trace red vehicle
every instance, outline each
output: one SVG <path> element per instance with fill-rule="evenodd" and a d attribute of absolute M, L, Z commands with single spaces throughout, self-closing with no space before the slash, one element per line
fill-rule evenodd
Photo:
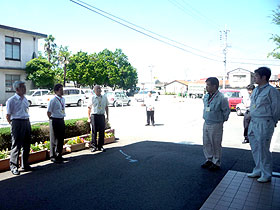
<path fill-rule="evenodd" d="M 231 89 L 223 89 L 219 90 L 219 91 L 224 94 L 224 96 L 228 99 L 229 107 L 232 110 L 236 110 L 236 105 L 242 102 L 242 98 L 239 90 Z"/>

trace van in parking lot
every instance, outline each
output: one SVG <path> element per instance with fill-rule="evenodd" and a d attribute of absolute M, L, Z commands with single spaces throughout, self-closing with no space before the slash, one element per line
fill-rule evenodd
<path fill-rule="evenodd" d="M 224 96 L 228 99 L 229 107 L 232 110 L 236 110 L 236 105 L 241 103 L 242 102 L 242 98 L 240 92 L 240 90 L 232 89 L 223 89 L 219 90 L 219 91 L 224 94 Z"/>
<path fill-rule="evenodd" d="M 63 88 L 63 97 L 65 98 L 65 102 L 66 106 L 69 106 L 73 104 L 78 105 L 76 106 L 81 106 L 82 104 L 85 100 L 85 94 L 82 89 L 76 88 Z M 46 107 L 49 101 L 54 97 L 54 93 L 50 93 L 44 96 L 43 95 L 43 99 L 41 103 L 39 104 L 43 107 Z"/>
<path fill-rule="evenodd" d="M 130 101 L 131 101 L 124 92 L 112 91 L 107 91 L 105 95 L 106 95 L 109 103 L 109 105 L 114 106 L 116 107 L 121 105 L 125 105 L 129 106 L 130 105 Z"/>
<path fill-rule="evenodd" d="M 42 100 L 42 96 L 43 96 L 49 93 L 50 91 L 46 89 L 34 89 L 30 90 L 26 93 L 25 97 L 27 98 L 29 105 L 29 106 L 34 105 L 40 105 L 40 104 Z"/>

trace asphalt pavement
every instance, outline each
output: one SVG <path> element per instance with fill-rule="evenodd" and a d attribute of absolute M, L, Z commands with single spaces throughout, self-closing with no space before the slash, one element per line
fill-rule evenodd
<path fill-rule="evenodd" d="M 53 210 L 102 209 L 136 209 L 153 210 L 157 209 L 170 210 L 199 209 L 227 172 L 229 170 L 249 172 L 253 169 L 253 162 L 251 152 L 247 150 L 230 148 L 223 148 L 222 168 L 218 171 L 212 172 L 201 168 L 200 164 L 204 161 L 201 145 L 192 145 L 145 140 L 137 143 L 121 146 L 120 142 L 107 145 L 107 151 L 94 153 L 87 150 L 69 154 L 69 161 L 63 164 L 54 164 L 48 161 L 33 165 L 34 171 L 27 173 L 23 173 L 19 176 L 12 176 L 10 172 L 0 173 L 0 209 L 20 209 Z M 274 171 L 280 171 L 280 153 L 273 153 L 274 159 Z"/>

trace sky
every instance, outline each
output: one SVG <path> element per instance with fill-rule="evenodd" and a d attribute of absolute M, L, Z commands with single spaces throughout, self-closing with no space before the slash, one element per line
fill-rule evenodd
<path fill-rule="evenodd" d="M 56 45 L 68 46 L 72 54 L 81 51 L 92 53 L 97 53 L 107 48 L 112 51 L 116 49 L 121 49 L 133 67 L 137 68 L 139 82 L 149 82 L 157 79 L 163 82 L 170 82 L 174 80 L 192 80 L 214 76 L 221 76 L 226 72 L 239 68 L 252 71 L 261 66 L 267 66 L 271 68 L 273 74 L 280 74 L 280 61 L 266 56 L 277 46 L 270 39 L 272 35 L 280 32 L 280 28 L 272 23 L 272 12 L 280 4 L 280 0 L 236 0 L 232 1 L 224 0 L 99 0 L 83 0 L 83 5 L 96 11 L 101 10 L 108 14 L 98 12 L 109 17 L 108 13 L 126 21 L 114 18 L 120 22 L 139 31 L 138 32 L 83 7 L 77 4 L 82 2 L 78 0 L 15 0 L 11 1 L 5 0 L 0 0 L 0 24 L 55 36 Z M 226 68 L 224 64 L 224 53 L 225 43 L 227 43 Z M 39 50 L 43 50 L 43 39 L 39 43 Z M 225 40 L 224 31 L 227 31 L 227 42 Z M 134 25 L 142 27 L 138 28 Z"/>

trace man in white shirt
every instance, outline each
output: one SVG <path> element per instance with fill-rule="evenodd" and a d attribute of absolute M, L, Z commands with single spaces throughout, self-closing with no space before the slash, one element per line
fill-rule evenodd
<path fill-rule="evenodd" d="M 89 102 L 88 107 L 88 122 L 91 123 L 92 135 L 92 140 L 91 144 L 92 146 L 92 150 L 90 151 L 94 152 L 98 150 L 105 152 L 105 150 L 103 147 L 104 143 L 105 125 L 106 121 L 105 120 L 105 111 L 106 113 L 106 118 L 107 122 L 109 120 L 108 105 L 109 103 L 107 98 L 105 95 L 101 95 L 101 87 L 97 84 L 94 88 L 94 90 L 95 94 Z M 98 143 L 97 140 L 97 132 L 99 134 Z"/>
<path fill-rule="evenodd" d="M 29 107 L 28 102 L 24 95 L 26 94 L 26 87 L 24 82 L 20 81 L 16 81 L 13 85 L 14 90 L 16 91 L 15 95 L 9 98 L 6 103 L 7 113 L 6 118 L 10 125 L 11 123 L 11 128 L 12 144 L 10 156 L 10 167 L 12 174 L 17 175 L 21 174 L 18 170 L 19 164 L 18 165 L 19 159 L 18 161 L 21 148 L 23 148 L 22 154 L 21 158 L 23 158 L 21 162 L 23 170 L 28 171 L 32 170 L 28 162 L 29 155 L 30 149 L 31 131 L 31 127 L 29 119 Z"/>
<path fill-rule="evenodd" d="M 55 96 L 49 101 L 47 109 L 47 114 L 49 118 L 50 136 L 50 158 L 52 162 L 59 163 L 63 163 L 61 162 L 68 160 L 64 158 L 62 156 L 65 132 L 65 124 L 64 120 L 65 114 L 65 99 L 62 97 L 63 93 L 63 85 L 61 84 L 56 84 L 54 87 Z"/>
<path fill-rule="evenodd" d="M 154 117 L 155 104 L 155 100 L 152 96 L 152 91 L 149 91 L 148 96 L 148 97 L 144 99 L 144 104 L 146 107 L 147 122 L 146 126 L 149 126 L 150 124 L 150 120 L 153 126 L 155 126 Z"/>

